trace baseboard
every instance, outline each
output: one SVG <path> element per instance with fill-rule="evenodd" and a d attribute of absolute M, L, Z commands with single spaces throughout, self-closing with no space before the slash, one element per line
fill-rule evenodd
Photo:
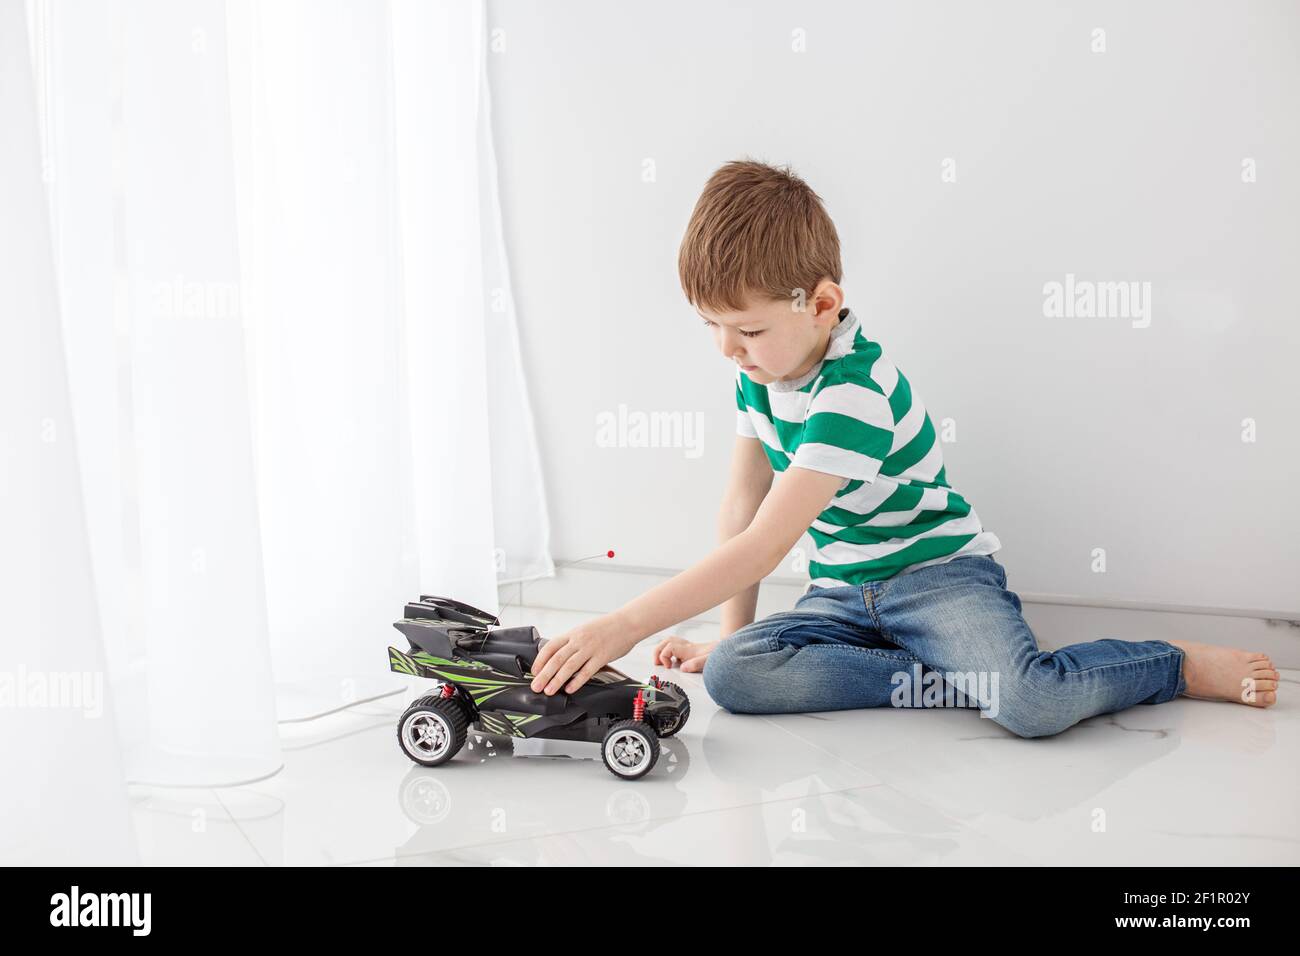
<path fill-rule="evenodd" d="M 1103 607 L 1064 603 L 1060 596 L 1017 592 L 1022 602 L 1024 616 L 1042 649 L 1049 650 L 1106 637 L 1127 640 L 1189 640 L 1268 653 L 1278 667 L 1300 668 L 1300 628 L 1285 621 L 1192 611 L 1137 609 L 1133 607 Z M 500 588 L 501 608 L 521 606 L 601 614 L 613 611 L 677 573 L 665 570 L 572 566 L 558 568 L 555 576 Z M 760 589 L 757 613 L 758 618 L 792 608 L 806 587 L 806 580 L 775 576 L 765 581 Z M 721 624 L 717 608 L 684 622 L 681 631 L 715 630 Z"/>

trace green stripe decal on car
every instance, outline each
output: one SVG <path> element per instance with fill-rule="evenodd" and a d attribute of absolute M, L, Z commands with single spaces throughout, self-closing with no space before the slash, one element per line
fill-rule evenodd
<path fill-rule="evenodd" d="M 394 648 L 390 647 L 390 668 L 394 671 L 405 674 L 409 676 L 418 676 L 418 672 L 413 661 L 403 653 Z"/>
<path fill-rule="evenodd" d="M 435 656 L 422 651 L 411 654 L 411 659 L 427 666 L 450 666 L 470 670 L 492 670 L 491 666 L 483 662 L 470 660 L 451 660 Z"/>
<path fill-rule="evenodd" d="M 525 682 L 514 680 L 495 678 L 480 677 L 451 673 L 446 673 L 447 678 L 463 683 L 490 686 L 522 686 Z M 443 675 L 445 671 L 435 669 L 436 673 Z"/>

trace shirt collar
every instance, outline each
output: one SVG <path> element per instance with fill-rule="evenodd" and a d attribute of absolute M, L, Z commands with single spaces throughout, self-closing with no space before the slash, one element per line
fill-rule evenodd
<path fill-rule="evenodd" d="M 798 379 L 787 381 L 777 380 L 767 384 L 769 389 L 780 392 L 786 392 L 799 390 L 818 375 L 826 362 L 842 357 L 852 351 L 858 328 L 860 324 L 858 318 L 847 306 L 840 311 L 838 324 L 831 331 L 826 351 L 822 359 L 810 370 Z"/>

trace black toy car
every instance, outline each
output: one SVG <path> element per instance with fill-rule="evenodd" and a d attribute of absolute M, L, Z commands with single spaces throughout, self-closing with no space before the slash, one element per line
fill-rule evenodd
<path fill-rule="evenodd" d="M 689 699 L 680 686 L 654 678 L 645 685 L 606 665 L 573 694 L 558 692 L 551 696 L 531 691 L 532 667 L 542 643 L 535 626 L 501 627 L 498 617 L 445 597 L 423 596 L 406 606 L 403 619 L 393 624 L 411 643 L 407 651 L 389 647 L 390 668 L 396 672 L 437 681 L 434 692 L 413 702 L 398 721 L 397 734 L 402 751 L 414 762 L 431 768 L 450 760 L 463 746 L 470 726 L 482 734 L 599 743 L 604 766 L 621 779 L 637 779 L 651 770 L 659 756 L 659 739 L 680 732 L 690 713 Z"/>

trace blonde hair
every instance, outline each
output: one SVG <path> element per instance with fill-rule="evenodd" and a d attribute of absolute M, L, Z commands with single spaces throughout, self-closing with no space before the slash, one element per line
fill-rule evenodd
<path fill-rule="evenodd" d="M 678 266 L 682 288 L 689 302 L 716 312 L 742 311 L 756 295 L 770 300 L 796 297 L 801 289 L 808 294 L 824 279 L 841 282 L 841 264 L 838 234 L 818 195 L 787 167 L 777 167 L 753 160 L 727 162 L 709 178 L 692 214 L 679 251 Z"/>

